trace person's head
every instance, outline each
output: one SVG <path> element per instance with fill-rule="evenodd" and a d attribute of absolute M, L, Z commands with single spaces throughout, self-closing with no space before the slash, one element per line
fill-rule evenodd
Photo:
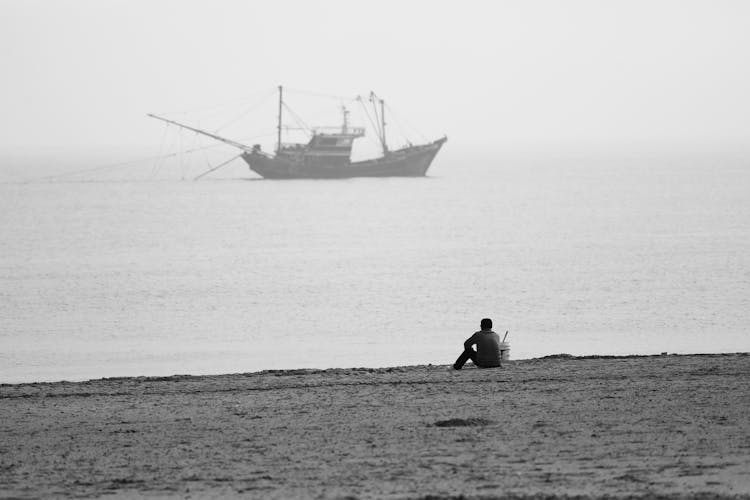
<path fill-rule="evenodd" d="M 491 330 L 493 325 L 492 320 L 489 318 L 485 318 L 481 320 L 480 326 L 482 330 Z"/>

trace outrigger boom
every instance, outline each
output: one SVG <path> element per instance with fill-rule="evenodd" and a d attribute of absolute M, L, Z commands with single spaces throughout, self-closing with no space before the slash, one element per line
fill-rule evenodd
<path fill-rule="evenodd" d="M 186 125 L 152 114 L 147 114 L 148 117 L 154 118 L 177 126 L 209 137 L 228 144 L 248 152 L 252 151 L 252 147 L 243 144 L 211 133 L 203 130 Z"/>

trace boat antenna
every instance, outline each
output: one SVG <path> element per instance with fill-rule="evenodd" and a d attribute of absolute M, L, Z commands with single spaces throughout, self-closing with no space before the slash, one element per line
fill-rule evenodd
<path fill-rule="evenodd" d="M 278 115 L 277 136 L 277 146 L 276 153 L 278 154 L 281 149 L 282 120 L 283 95 L 283 88 L 280 84 L 278 87 L 279 95 Z"/>

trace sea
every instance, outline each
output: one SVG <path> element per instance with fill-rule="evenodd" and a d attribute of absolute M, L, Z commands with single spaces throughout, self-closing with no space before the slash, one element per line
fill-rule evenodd
<path fill-rule="evenodd" d="M 495 330 L 510 343 L 510 359 L 525 359 L 555 354 L 592 355 L 750 352 L 750 161 L 746 158 L 654 156 L 579 157 L 530 154 L 470 156 L 441 152 L 426 178 L 394 178 L 274 181 L 258 179 L 244 167 L 194 181 L 181 175 L 163 178 L 60 177 L 30 181 L 7 175 L 0 184 L 0 383 L 78 380 L 108 377 L 238 373 L 277 369 L 451 364 L 484 316 L 493 319 Z"/>

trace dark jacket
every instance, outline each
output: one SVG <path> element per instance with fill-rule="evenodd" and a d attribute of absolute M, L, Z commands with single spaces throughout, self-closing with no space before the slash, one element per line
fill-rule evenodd
<path fill-rule="evenodd" d="M 476 344 L 477 348 L 477 366 L 485 368 L 501 366 L 500 338 L 498 334 L 491 330 L 480 330 L 475 333 L 468 339 L 464 342 L 464 346 L 467 350 Z"/>

